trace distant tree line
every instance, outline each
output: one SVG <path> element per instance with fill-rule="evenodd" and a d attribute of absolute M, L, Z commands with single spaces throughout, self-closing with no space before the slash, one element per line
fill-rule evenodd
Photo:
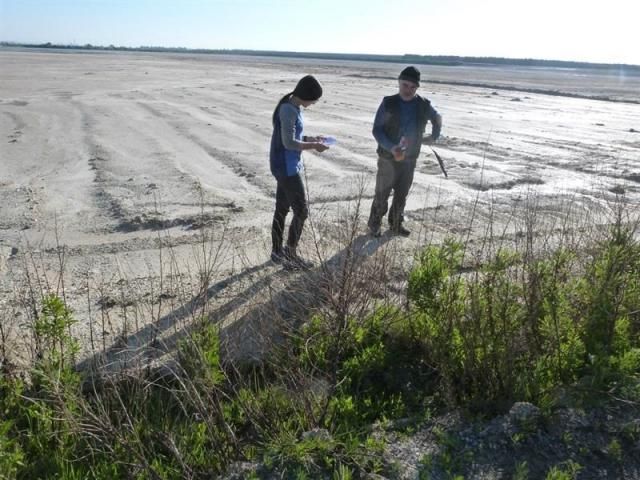
<path fill-rule="evenodd" d="M 476 65 L 517 66 L 559 68 L 621 69 L 640 73 L 640 66 L 627 64 L 615 64 L 521 58 L 484 57 L 442 55 L 419 55 L 415 54 L 393 55 L 333 53 L 257 50 L 235 49 L 193 49 L 182 47 L 143 46 L 135 47 L 118 46 L 110 45 L 106 46 L 87 44 L 82 45 L 46 43 L 32 44 L 2 41 L 0 47 L 13 47 L 47 49 L 83 50 L 180 53 L 203 54 L 217 54 L 303 58 L 314 59 L 366 61 L 452 66 L 463 66 Z"/>

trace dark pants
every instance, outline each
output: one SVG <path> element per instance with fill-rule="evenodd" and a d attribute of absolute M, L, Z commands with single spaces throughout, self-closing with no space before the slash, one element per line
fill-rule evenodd
<path fill-rule="evenodd" d="M 413 181 L 416 159 L 408 159 L 401 161 L 379 157 L 374 199 L 372 205 L 368 225 L 371 230 L 376 230 L 380 228 L 382 219 L 387 212 L 388 208 L 388 199 L 393 189 L 393 199 L 388 219 L 391 228 L 398 228 L 402 223 L 404 219 L 403 214 L 406 203 L 406 199 Z"/>
<path fill-rule="evenodd" d="M 293 211 L 293 216 L 288 233 L 287 246 L 293 249 L 297 247 L 304 225 L 309 213 L 306 195 L 302 175 L 298 174 L 294 176 L 278 178 L 277 180 L 276 203 L 272 226 L 272 247 L 273 251 L 280 252 L 282 248 L 285 219 L 290 209 Z"/>

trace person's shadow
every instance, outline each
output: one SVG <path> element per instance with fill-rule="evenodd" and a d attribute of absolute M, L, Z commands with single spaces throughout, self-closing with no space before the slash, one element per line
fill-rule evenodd
<path fill-rule="evenodd" d="M 375 239 L 369 235 L 361 235 L 350 240 L 344 248 L 309 271 L 287 271 L 279 269 L 266 273 L 244 290 L 210 312 L 204 320 L 210 324 L 218 324 L 266 289 L 270 289 L 275 276 L 285 280 L 276 293 L 269 292 L 269 301 L 248 307 L 248 311 L 227 325 L 220 325 L 222 354 L 230 358 L 243 358 L 247 360 L 260 357 L 266 348 L 280 337 L 278 329 L 284 326 L 293 328 L 324 300 L 327 282 L 333 282 L 345 269 L 354 269 L 393 237 L 388 232 Z M 118 370 L 141 360 L 155 358 L 174 349 L 178 341 L 200 324 L 204 303 L 221 296 L 232 286 L 273 267 L 273 262 L 267 261 L 262 264 L 247 268 L 211 285 L 203 292 L 154 322 L 118 341 L 104 352 L 96 352 L 77 364 L 77 369 L 84 370 L 99 367 Z M 166 335 L 169 329 L 175 329 L 173 333 Z"/>
<path fill-rule="evenodd" d="M 103 366 L 121 367 L 127 364 L 134 356 L 147 348 L 149 354 L 157 340 L 164 332 L 181 324 L 191 324 L 200 316 L 205 303 L 210 299 L 214 298 L 230 286 L 264 270 L 273 264 L 269 261 L 262 264 L 250 267 L 230 276 L 211 285 L 207 289 L 179 307 L 159 318 L 157 322 L 151 323 L 124 338 L 120 338 L 107 350 L 94 353 L 77 364 L 77 370 L 85 370 L 97 364 Z M 223 309 L 218 310 L 221 317 L 231 312 L 237 304 L 237 298 L 225 304 Z M 260 290 L 270 277 L 266 276 L 252 285 L 251 289 Z"/>
<path fill-rule="evenodd" d="M 220 330 L 221 350 L 226 359 L 248 361 L 259 360 L 270 347 L 286 338 L 287 334 L 293 331 L 309 318 L 310 313 L 327 301 L 327 296 L 340 288 L 339 284 L 343 282 L 347 276 L 365 276 L 358 268 L 369 257 L 373 256 L 375 252 L 392 238 L 389 233 L 377 238 L 367 235 L 361 235 L 353 239 L 341 250 L 311 270 L 290 275 L 284 287 L 271 297 L 269 302 L 251 310 Z M 360 278 L 365 285 L 369 278 Z M 217 316 L 215 313 L 210 317 L 215 321 Z"/>

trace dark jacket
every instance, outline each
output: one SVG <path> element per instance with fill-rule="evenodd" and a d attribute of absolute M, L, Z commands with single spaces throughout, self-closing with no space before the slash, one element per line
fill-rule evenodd
<path fill-rule="evenodd" d="M 400 126 L 401 122 L 400 115 L 401 104 L 402 100 L 399 94 L 384 97 L 376 116 L 373 133 L 378 141 L 377 154 L 386 158 L 394 158 L 389 149 L 389 145 L 383 145 L 379 137 L 377 129 L 380 127 L 379 123 L 381 119 L 382 132 L 391 145 L 397 145 L 401 139 Z M 439 124 L 436 120 L 438 113 L 431 105 L 430 101 L 416 94 L 416 98 L 418 102 L 416 112 L 416 126 L 419 137 L 414 153 L 416 157 L 420 153 L 421 141 L 425 131 L 427 123 L 431 120 L 434 128 L 432 134 L 435 139 L 439 136 Z"/>

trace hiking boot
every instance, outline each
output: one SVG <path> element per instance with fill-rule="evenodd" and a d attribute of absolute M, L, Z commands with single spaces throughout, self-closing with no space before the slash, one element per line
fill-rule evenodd
<path fill-rule="evenodd" d="M 285 259 L 282 250 L 279 251 L 273 250 L 270 257 L 272 263 L 277 264 L 282 264 Z"/>
<path fill-rule="evenodd" d="M 294 250 L 287 247 L 284 247 L 283 252 L 283 267 L 287 270 L 302 270 L 307 271 L 314 267 L 313 263 L 302 258 Z"/>
<path fill-rule="evenodd" d="M 376 238 L 380 238 L 381 236 L 381 231 L 380 227 L 375 228 L 370 226 L 369 229 L 369 233 L 372 237 Z"/>
<path fill-rule="evenodd" d="M 397 227 L 392 227 L 391 232 L 395 235 L 406 237 L 410 236 L 411 232 L 406 228 L 402 225 L 398 225 Z"/>

